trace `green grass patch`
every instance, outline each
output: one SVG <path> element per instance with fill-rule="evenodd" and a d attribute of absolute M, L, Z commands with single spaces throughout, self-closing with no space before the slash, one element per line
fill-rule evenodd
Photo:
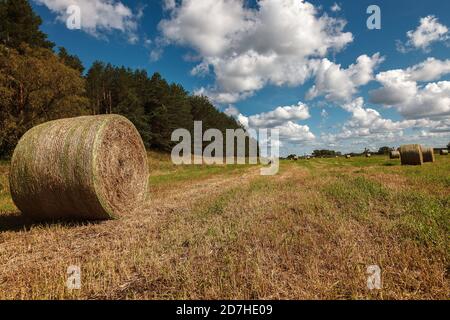
<path fill-rule="evenodd" d="M 261 176 L 252 181 L 249 187 L 249 191 L 254 193 L 276 191 L 277 187 L 277 185 L 273 183 L 272 177 L 270 176 L 265 176 L 263 177 Z M 286 186 L 287 185 L 283 186 L 286 187 Z"/>
<path fill-rule="evenodd" d="M 172 168 L 168 171 L 158 173 L 150 176 L 150 183 L 153 185 L 157 185 L 175 182 L 191 181 L 204 179 L 216 175 L 223 175 L 239 173 L 244 171 L 251 167 L 251 165 L 181 165 L 174 168 Z"/>
<path fill-rule="evenodd" d="M 393 160 L 389 160 L 387 156 L 373 156 L 369 158 L 363 157 L 353 157 L 349 159 L 343 157 L 335 158 L 316 158 L 308 160 L 299 160 L 295 162 L 286 160 L 282 162 L 289 162 L 294 163 L 302 167 L 311 169 L 324 168 L 338 168 L 361 167 L 375 167 L 396 166 L 400 166 L 400 161 Z"/>
<path fill-rule="evenodd" d="M 440 198 L 418 192 L 405 191 L 398 194 L 396 198 L 396 203 L 400 208 L 402 213 L 396 225 L 397 228 L 408 238 L 430 246 L 437 247 L 445 251 L 450 255 L 449 249 L 450 221 L 450 197 Z"/>
<path fill-rule="evenodd" d="M 329 200 L 332 200 L 340 211 L 344 213 L 348 213 L 357 218 L 365 220 L 369 218 L 368 215 L 369 211 L 374 207 L 378 206 L 387 201 L 391 196 L 388 190 L 383 187 L 380 183 L 372 181 L 361 176 L 353 177 L 342 174 L 332 183 L 323 187 L 323 191 Z"/>
<path fill-rule="evenodd" d="M 437 156 L 435 163 L 427 163 L 422 166 L 406 166 L 402 167 L 402 171 L 407 178 L 411 180 L 412 183 L 417 184 L 435 185 L 438 184 L 446 188 L 450 188 L 450 161 L 448 161 L 448 158 L 441 156 Z"/>
<path fill-rule="evenodd" d="M 197 215 L 202 219 L 207 219 L 215 215 L 223 215 L 226 211 L 227 207 L 232 204 L 236 197 L 242 196 L 243 190 L 237 189 L 232 189 L 227 191 L 221 194 L 213 199 L 202 208 L 198 211 Z"/>

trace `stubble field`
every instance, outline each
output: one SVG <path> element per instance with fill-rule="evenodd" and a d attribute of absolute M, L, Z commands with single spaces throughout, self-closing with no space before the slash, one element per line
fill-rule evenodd
<path fill-rule="evenodd" d="M 10 198 L 8 188 L 8 162 L 0 162 L 0 299 L 450 299 L 450 157 L 437 157 L 437 162 L 419 167 L 402 167 L 399 162 L 382 157 L 342 159 L 319 159 L 282 162 L 279 175 L 269 177 L 259 176 L 259 166 L 173 166 L 166 155 L 151 153 L 148 158 L 151 174 L 150 198 L 145 208 L 116 220 L 94 223 L 67 222 L 35 224 L 22 218 Z M 378 265 L 382 271 L 382 290 L 368 290 L 366 269 L 369 265 Z M 67 268 L 72 265 L 80 266 L 82 273 L 81 290 L 68 290 L 66 286 Z"/>

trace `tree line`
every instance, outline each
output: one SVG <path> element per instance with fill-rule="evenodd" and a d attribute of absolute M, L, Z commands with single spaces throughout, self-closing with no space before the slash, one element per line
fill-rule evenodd
<path fill-rule="evenodd" d="M 124 115 L 133 122 L 139 131 L 147 148 L 169 151 L 175 143 L 171 141 L 171 133 L 178 128 L 184 128 L 193 132 L 193 121 L 203 121 L 203 131 L 215 127 L 225 134 L 225 129 L 237 129 L 241 127 L 234 119 L 217 110 L 205 96 L 193 96 L 180 85 L 168 83 L 159 73 L 149 74 L 144 70 L 134 70 L 97 61 L 86 71 L 80 59 L 63 48 L 57 48 L 40 29 L 42 19 L 35 13 L 27 0 L 0 0 L 0 158 L 9 156 L 20 138 L 28 129 L 43 122 L 56 119 L 84 115 L 108 114 L 112 113 Z"/>

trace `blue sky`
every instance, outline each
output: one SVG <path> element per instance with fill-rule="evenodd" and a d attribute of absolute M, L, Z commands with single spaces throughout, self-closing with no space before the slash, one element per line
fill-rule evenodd
<path fill-rule="evenodd" d="M 116 0 L 31 0 L 33 8 L 44 20 L 42 28 L 57 45 L 66 47 L 70 52 L 79 56 L 87 68 L 96 60 L 161 73 L 168 81 L 180 83 L 189 91 L 208 95 L 217 107 L 240 120 L 245 125 L 252 128 L 280 128 L 283 143 L 282 153 L 305 153 L 317 148 L 331 148 L 343 151 L 361 151 L 364 147 L 377 148 L 384 145 L 397 146 L 402 143 L 415 142 L 443 147 L 450 139 L 450 2 L 439 0 L 415 1 L 400 0 L 370 1 L 269 0 L 253 1 L 225 0 L 142 1 Z M 81 30 L 69 30 L 66 26 L 66 8 L 75 3 L 81 8 Z M 369 30 L 366 26 L 368 5 L 377 4 L 381 10 L 381 30 Z"/>

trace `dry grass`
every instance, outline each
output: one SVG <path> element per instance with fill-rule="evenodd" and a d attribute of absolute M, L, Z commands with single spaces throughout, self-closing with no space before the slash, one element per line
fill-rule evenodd
<path fill-rule="evenodd" d="M 4 188 L 0 190 L 0 299 L 104 299 L 345 299 L 448 299 L 450 290 L 449 276 L 450 188 L 450 158 L 437 156 L 437 162 L 419 167 L 401 167 L 399 161 L 388 161 L 381 157 L 342 159 L 321 159 L 282 163 L 280 174 L 274 177 L 261 177 L 257 167 L 245 166 L 214 167 L 196 166 L 173 167 L 166 156 L 150 154 L 152 197 L 145 210 L 129 214 L 118 221 L 108 221 L 96 224 L 69 224 L 31 225 L 17 216 Z M 383 270 L 383 290 L 372 292 L 366 289 L 366 267 L 377 263 Z M 82 289 L 70 292 L 64 287 L 68 265 L 79 264 L 82 269 Z M 0 184 L 5 181 L 7 164 L 0 165 Z"/>

